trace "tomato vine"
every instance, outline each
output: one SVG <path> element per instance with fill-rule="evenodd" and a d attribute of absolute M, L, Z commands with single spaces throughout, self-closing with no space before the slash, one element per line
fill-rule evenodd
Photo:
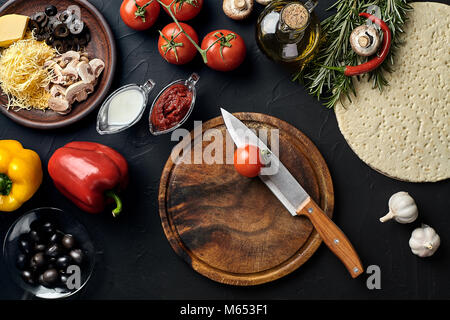
<path fill-rule="evenodd" d="M 182 27 L 175 15 L 172 11 L 172 6 L 180 0 L 174 0 L 168 5 L 164 4 L 161 0 L 150 0 L 148 4 L 154 1 L 156 1 L 164 8 L 165 8 L 177 26 L 179 28 L 180 32 L 175 38 L 182 32 L 192 44 L 200 54 L 202 58 L 204 63 L 206 64 L 208 63 L 207 54 L 210 48 L 216 44 L 216 43 L 220 42 L 222 59 L 224 59 L 222 53 L 224 47 L 232 47 L 230 41 L 237 37 L 235 34 L 230 34 L 226 36 L 222 34 L 206 49 L 202 49 L 189 35 Z M 175 55 L 177 56 L 176 49 L 177 46 L 172 46 L 175 51 Z M 162 49 L 169 51 L 171 48 L 167 49 L 167 46 Z"/>

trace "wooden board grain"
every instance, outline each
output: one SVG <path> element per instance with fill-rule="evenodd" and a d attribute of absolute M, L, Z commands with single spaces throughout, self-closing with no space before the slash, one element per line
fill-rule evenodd
<path fill-rule="evenodd" d="M 0 16 L 14 13 L 27 15 L 31 15 L 38 11 L 42 11 L 49 5 L 55 5 L 59 11 L 65 10 L 70 5 L 76 5 L 80 6 L 81 10 L 82 19 L 89 29 L 91 36 L 91 40 L 86 48 L 90 58 L 101 58 L 105 63 L 105 68 L 93 93 L 89 95 L 88 99 L 79 103 L 75 103 L 72 107 L 72 111 L 67 115 L 61 115 L 51 110 L 42 111 L 34 109 L 15 111 L 11 109 L 7 110 L 4 106 L 7 102 L 7 98 L 0 89 L 0 112 L 15 121 L 25 126 L 40 129 L 53 129 L 68 126 L 80 120 L 96 109 L 105 99 L 112 84 L 116 65 L 116 47 L 113 34 L 107 22 L 99 11 L 91 4 L 86 0 L 61 0 L 57 1 L 39 0 L 10 0 L 0 8 Z"/>
<path fill-rule="evenodd" d="M 159 193 L 159 211 L 164 231 L 172 247 L 194 270 L 211 279 L 222 283 L 245 286 L 265 283 L 282 277 L 290 273 L 307 261 L 320 245 L 321 240 L 308 219 L 304 217 L 293 217 L 263 183 L 257 178 L 250 179 L 239 175 L 232 164 L 188 164 L 175 161 L 170 157 L 165 166 L 161 179 Z M 234 114 L 249 127 L 256 129 L 279 129 L 279 147 L 280 159 L 327 215 L 331 217 L 334 204 L 334 195 L 331 177 L 325 161 L 313 143 L 300 131 L 282 120 L 262 114 L 254 113 L 238 113 Z M 181 156 L 179 160 L 184 160 L 188 157 L 194 158 L 194 148 L 205 150 L 211 141 L 198 142 L 199 133 L 194 130 L 187 139 L 181 141 L 179 147 L 191 145 L 191 152 Z M 217 117 L 203 124 L 202 133 L 210 129 L 218 129 L 223 137 L 223 156 L 226 157 L 226 143 L 229 138 L 222 117 Z"/>

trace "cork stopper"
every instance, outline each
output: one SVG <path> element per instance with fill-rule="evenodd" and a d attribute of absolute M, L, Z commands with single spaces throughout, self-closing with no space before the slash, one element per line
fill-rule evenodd
<path fill-rule="evenodd" d="M 301 29 L 305 27 L 308 23 L 309 17 L 309 13 L 307 9 L 303 5 L 299 3 L 292 3 L 283 8 L 281 18 L 286 25 L 290 28 L 295 30 L 296 29 Z"/>

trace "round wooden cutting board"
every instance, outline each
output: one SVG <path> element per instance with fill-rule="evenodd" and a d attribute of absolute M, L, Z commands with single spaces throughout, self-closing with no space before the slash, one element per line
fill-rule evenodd
<path fill-rule="evenodd" d="M 232 156 L 234 147 L 225 127 L 222 117 L 217 117 L 203 124 L 202 131 L 196 130 L 180 142 L 176 149 L 185 151 L 177 158 L 171 155 L 165 166 L 161 179 L 159 193 L 159 211 L 164 231 L 172 247 L 194 270 L 211 279 L 226 284 L 246 286 L 264 283 L 278 279 L 294 271 L 311 257 L 321 243 L 321 239 L 307 218 L 298 216 L 293 217 L 263 183 L 257 178 L 247 178 L 239 175 L 235 170 L 233 164 L 194 164 L 195 157 L 202 151 L 215 155 L 211 150 L 215 138 L 200 137 L 209 129 L 217 129 L 222 138 L 220 144 L 213 145 L 223 145 L 223 158 L 225 163 L 228 142 L 228 157 Z M 302 132 L 285 122 L 270 116 L 254 113 L 237 113 L 233 114 L 254 130 L 265 129 L 270 133 L 270 129 L 279 129 L 279 158 L 328 216 L 332 216 L 334 197 L 331 177 L 325 161 L 315 146 Z M 269 133 L 268 142 L 271 146 Z M 220 153 L 220 147 L 215 152 Z"/>

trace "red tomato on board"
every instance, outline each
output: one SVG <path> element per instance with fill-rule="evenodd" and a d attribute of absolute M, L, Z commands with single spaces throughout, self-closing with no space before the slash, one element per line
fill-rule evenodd
<path fill-rule="evenodd" d="M 205 50 L 211 46 L 207 53 L 207 65 L 214 70 L 223 71 L 230 71 L 235 69 L 244 61 L 246 54 L 246 47 L 244 41 L 237 33 L 227 30 L 217 30 L 206 35 L 201 44 L 201 48 Z"/>
<path fill-rule="evenodd" d="M 248 144 L 246 146 L 236 149 L 234 156 L 234 166 L 238 173 L 244 176 L 249 177 L 256 177 L 260 173 L 261 169 L 264 165 L 261 156 L 260 149 L 256 146 Z"/>
<path fill-rule="evenodd" d="M 136 0 L 136 4 L 134 0 L 124 0 L 120 8 L 120 15 L 125 24 L 131 28 L 139 31 L 147 29 L 154 25 L 160 13 L 160 7 L 159 3 L 155 0 Z M 136 13 L 141 14 L 140 16 L 137 16 Z"/>
<path fill-rule="evenodd" d="M 175 0 L 175 3 L 171 6 L 171 10 L 174 14 L 177 20 L 181 21 L 185 21 L 190 20 L 197 16 L 201 10 L 203 5 L 203 0 Z M 169 5 L 174 1 L 172 0 L 161 0 L 164 4 Z M 166 8 L 163 9 L 167 12 L 169 11 Z"/>
<path fill-rule="evenodd" d="M 197 49 L 195 47 L 187 37 L 178 27 L 175 23 L 170 23 L 160 32 L 160 36 L 158 42 L 158 49 L 160 54 L 167 62 L 178 65 L 186 64 L 192 60 L 197 53 Z M 184 23 L 180 23 L 180 25 L 187 34 L 198 44 L 198 36 L 194 29 L 190 26 Z"/>

